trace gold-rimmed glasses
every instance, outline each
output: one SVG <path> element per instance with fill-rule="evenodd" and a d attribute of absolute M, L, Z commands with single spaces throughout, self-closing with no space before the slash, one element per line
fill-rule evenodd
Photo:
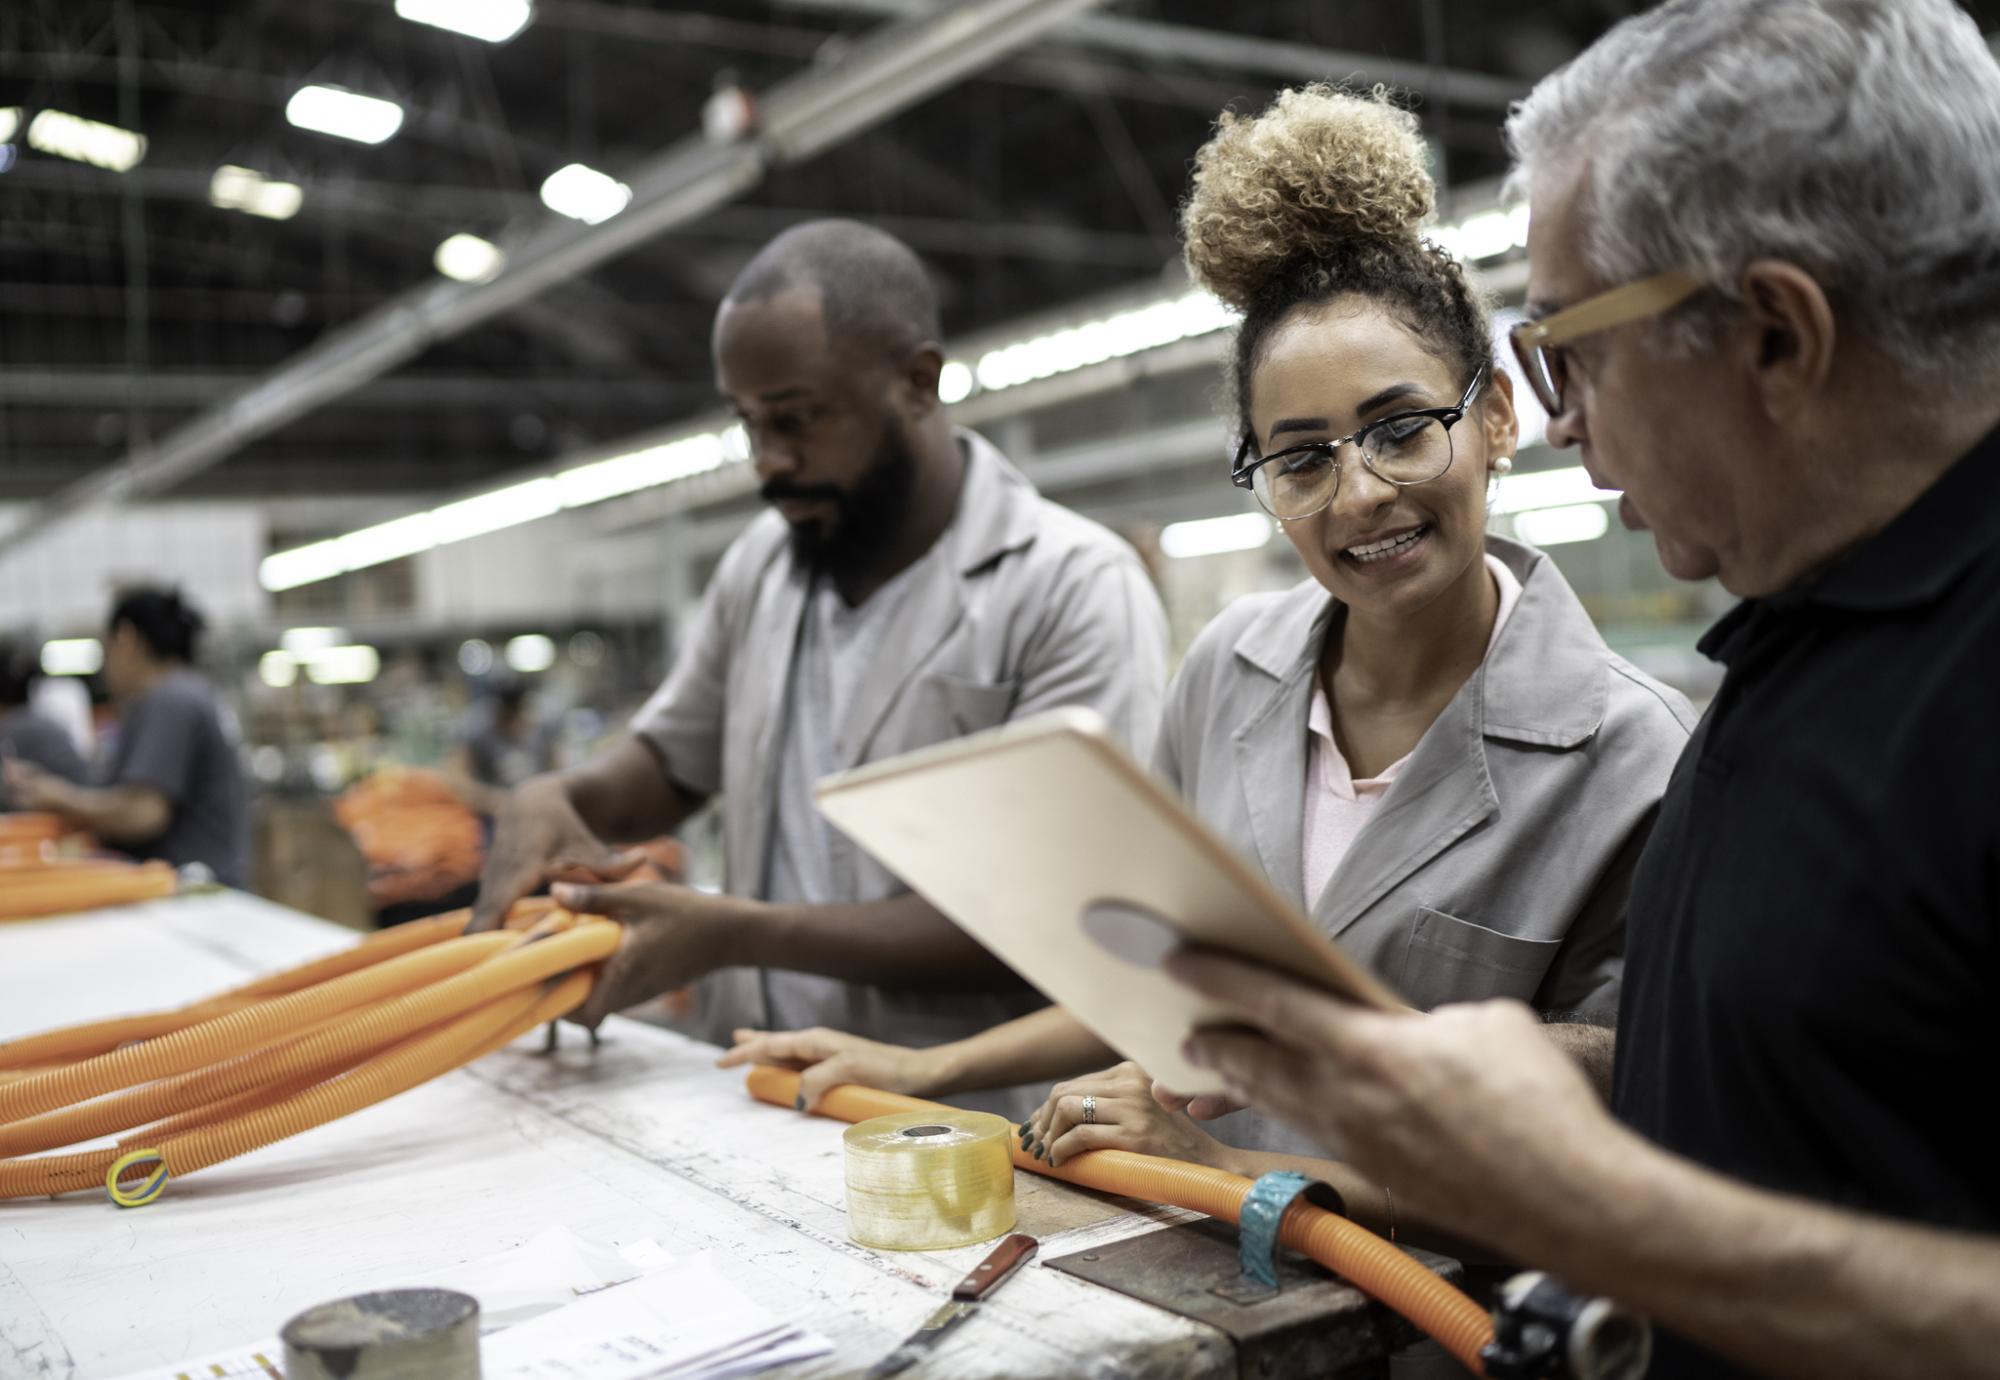
<path fill-rule="evenodd" d="M 1563 393 L 1567 375 L 1566 346 L 1587 336 L 1670 310 L 1701 289 L 1702 282 L 1686 270 L 1674 270 L 1611 288 L 1541 319 L 1522 322 L 1509 332 L 1511 347 L 1537 400 L 1552 418 L 1564 412 Z"/>

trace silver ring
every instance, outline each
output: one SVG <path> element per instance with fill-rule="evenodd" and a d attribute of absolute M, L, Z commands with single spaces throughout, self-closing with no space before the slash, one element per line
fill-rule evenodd
<path fill-rule="evenodd" d="M 1096 1099 L 1094 1095 L 1084 1095 L 1082 1102 L 1082 1115 L 1083 1125 L 1096 1124 Z"/>

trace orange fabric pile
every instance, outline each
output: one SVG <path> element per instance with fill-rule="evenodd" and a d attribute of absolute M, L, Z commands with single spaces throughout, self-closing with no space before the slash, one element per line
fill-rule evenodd
<path fill-rule="evenodd" d="M 477 815 L 457 798 L 441 774 L 421 769 L 396 767 L 380 769 L 339 795 L 332 806 L 336 818 L 354 840 L 368 865 L 368 894 L 374 907 L 437 899 L 477 880 L 484 860 L 481 826 Z"/>

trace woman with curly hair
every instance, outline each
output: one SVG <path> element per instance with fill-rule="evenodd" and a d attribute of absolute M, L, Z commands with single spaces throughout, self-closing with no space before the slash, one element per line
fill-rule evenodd
<path fill-rule="evenodd" d="M 1610 652 L 1556 566 L 1537 550 L 1486 534 L 1489 483 L 1510 467 L 1517 431 L 1510 378 L 1495 367 L 1489 313 L 1458 263 L 1419 233 L 1435 199 L 1414 117 L 1384 101 L 1317 86 L 1289 91 L 1252 119 L 1226 114 L 1199 156 L 1180 226 L 1191 276 L 1242 314 L 1230 371 L 1240 443 L 1229 475 L 1278 520 L 1312 577 L 1290 591 L 1237 600 L 1199 635 L 1172 685 L 1154 764 L 1210 827 L 1252 859 L 1331 937 L 1419 1008 L 1504 995 L 1530 1002 L 1549 1019 L 1550 1036 L 1608 1082 L 1629 876 L 1693 717 L 1687 702 Z M 805 1068 L 806 1105 L 844 1081 L 932 1095 L 1059 1077 L 1102 1061 L 1110 1051 L 1074 1018 L 1054 1007 L 949 1046 L 904 1051 L 831 1032 L 743 1033 L 724 1063 L 773 1062 Z M 1329 1151 L 1250 1111 L 1227 1114 L 1203 1130 L 1130 1064 L 1060 1084 L 1025 1128 L 1029 1145 L 1055 1163 L 1084 1149 L 1121 1147 L 1212 1164 L 1251 1176 Z M 1353 1217 L 1381 1228 L 1395 1225 L 1392 1203 L 1336 1165 L 1314 1160 L 1310 1171 L 1341 1188 Z"/>

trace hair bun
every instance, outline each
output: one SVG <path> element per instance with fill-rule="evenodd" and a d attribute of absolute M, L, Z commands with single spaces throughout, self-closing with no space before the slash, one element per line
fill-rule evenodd
<path fill-rule="evenodd" d="M 1316 84 L 1283 92 L 1269 108 L 1252 118 L 1224 112 L 1212 137 L 1196 155 L 1192 189 L 1180 215 L 1185 261 L 1191 276 L 1228 305 L 1245 311 L 1276 273 L 1301 258 L 1326 258 L 1342 246 L 1361 241 L 1413 243 L 1436 198 L 1415 115 L 1390 104 L 1382 87 L 1365 97 Z"/>

